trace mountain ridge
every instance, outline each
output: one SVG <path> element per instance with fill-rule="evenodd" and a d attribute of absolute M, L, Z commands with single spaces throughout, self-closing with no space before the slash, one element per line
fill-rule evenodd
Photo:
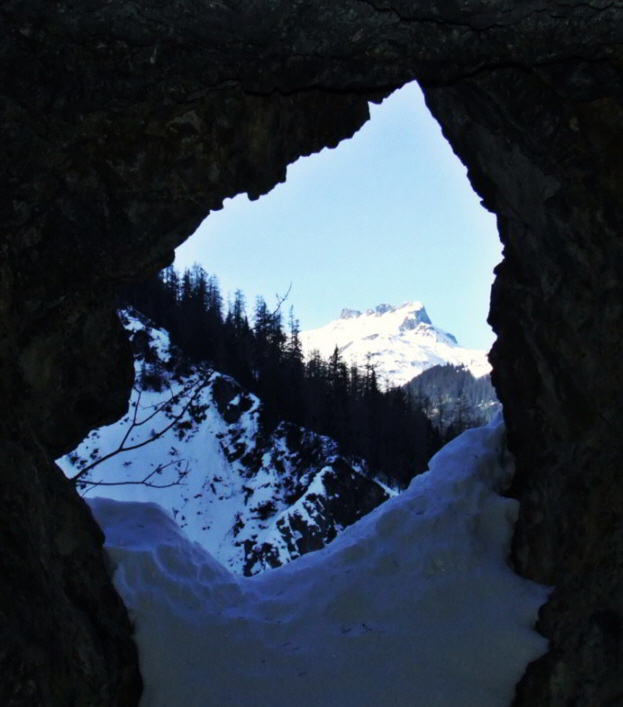
<path fill-rule="evenodd" d="M 116 500 L 155 502 L 164 507 L 185 532 L 233 572 L 250 576 L 287 563 L 303 554 L 326 546 L 346 527 L 398 492 L 371 473 L 362 459 L 340 455 L 336 441 L 289 422 L 281 422 L 270 432 L 263 431 L 260 419 L 262 401 L 229 376 L 205 367 L 190 364 L 170 341 L 168 331 L 153 326 L 147 318 L 137 312 L 127 310 L 120 313 L 135 353 L 135 385 L 128 413 L 120 421 L 92 432 L 74 451 L 56 461 L 69 478 L 83 474 L 77 484 L 89 498 L 100 494 Z"/>
<path fill-rule="evenodd" d="M 308 357 L 316 350 L 325 358 L 329 357 L 337 347 L 340 353 L 348 363 L 363 367 L 373 365 L 378 375 L 389 386 L 404 386 L 424 371 L 436 365 L 450 364 L 467 368 L 477 379 L 490 373 L 491 368 L 485 351 L 462 347 L 453 335 L 435 326 L 432 322 L 422 302 L 414 301 L 396 305 L 382 303 L 373 308 L 363 311 L 347 308 L 342 309 L 339 318 L 321 327 L 301 332 L 300 337 L 304 353 Z"/>

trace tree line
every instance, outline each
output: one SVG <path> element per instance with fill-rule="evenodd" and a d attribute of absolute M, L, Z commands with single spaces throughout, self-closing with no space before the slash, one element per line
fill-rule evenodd
<path fill-rule="evenodd" d="M 425 470 L 429 459 L 442 445 L 442 437 L 407 390 L 396 388 L 381 391 L 374 366 L 369 361 L 362 368 L 346 363 L 337 347 L 327 361 L 316 350 L 305 360 L 300 340 L 300 326 L 291 307 L 285 322 L 281 302 L 272 310 L 261 296 L 255 300 L 252 315 L 248 316 L 245 296 L 239 289 L 225 305 L 216 276 L 207 274 L 201 266 L 194 266 L 180 274 L 172 266 L 144 283 L 125 284 L 120 291 L 120 306 L 131 305 L 159 326 L 169 331 L 171 341 L 194 363 L 209 363 L 217 370 L 231 376 L 261 399 L 260 425 L 262 434 L 269 435 L 280 421 L 285 420 L 330 437 L 336 441 L 342 454 L 362 457 L 376 474 L 380 473 L 392 484 L 404 488 L 413 476 Z"/>
<path fill-rule="evenodd" d="M 446 443 L 466 429 L 486 424 L 501 408 L 488 374 L 477 378 L 464 366 L 447 364 L 434 366 L 424 371 L 405 386 L 412 400 L 423 409 Z"/>

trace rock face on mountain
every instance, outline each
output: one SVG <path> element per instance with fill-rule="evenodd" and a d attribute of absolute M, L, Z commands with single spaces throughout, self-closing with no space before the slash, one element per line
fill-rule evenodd
<path fill-rule="evenodd" d="M 328 544 L 345 528 L 398 492 L 376 478 L 372 467 L 360 459 L 341 456 L 336 441 L 285 421 L 267 428 L 262 423 L 262 401 L 231 378 L 205 367 L 192 365 L 171 342 L 167 331 L 153 327 L 148 319 L 133 310 L 126 310 L 120 315 L 134 348 L 136 378 L 128 414 L 112 425 L 92 431 L 75 450 L 57 461 L 70 479 L 80 473 L 80 490 L 83 497 L 103 496 L 124 501 L 156 502 L 168 511 L 191 540 L 202 544 L 217 561 L 234 573 L 252 575 L 279 566 Z"/>
<path fill-rule="evenodd" d="M 403 386 L 432 366 L 449 364 L 463 366 L 469 369 L 476 378 L 490 373 L 490 365 L 485 351 L 462 348 L 454 336 L 434 326 L 421 302 L 413 302 L 400 305 L 381 304 L 363 313 L 357 310 L 343 309 L 339 318 L 322 327 L 302 332 L 300 336 L 303 349 L 308 358 L 315 350 L 324 358 L 329 360 L 337 346 L 340 354 L 349 365 L 354 364 L 363 370 L 368 365 L 372 365 L 378 378 L 387 386 Z"/>
<path fill-rule="evenodd" d="M 623 589 L 623 447 L 618 430 L 623 404 L 620 327 L 623 298 L 621 193 L 623 189 L 623 6 L 611 1 L 401 0 L 288 0 L 147 3 L 8 0 L 0 13 L 1 156 L 0 317 L 0 430 L 3 442 L 0 506 L 0 694 L 5 705 L 128 705 L 136 700 L 139 685 L 127 621 L 107 580 L 96 527 L 48 460 L 72 448 L 89 429 L 123 415 L 130 392 L 131 354 L 112 309 L 111 292 L 116 282 L 152 271 L 171 260 L 171 249 L 228 196 L 245 191 L 255 198 L 284 178 L 288 162 L 347 137 L 367 119 L 367 105 L 413 77 L 421 81 L 429 104 L 488 207 L 497 213 L 506 255 L 493 290 L 491 321 L 499 337 L 492 354 L 494 380 L 507 417 L 510 444 L 519 462 L 514 492 L 523 504 L 514 542 L 514 560 L 522 573 L 557 586 L 539 625 L 551 642 L 550 654 L 529 670 L 520 688 L 517 705 L 586 707 L 621 702 Z M 76 547 L 68 547 L 65 522 L 81 537 Z M 55 640 L 70 626 L 72 641 Z M 16 602 L 27 583 L 33 592 Z"/>

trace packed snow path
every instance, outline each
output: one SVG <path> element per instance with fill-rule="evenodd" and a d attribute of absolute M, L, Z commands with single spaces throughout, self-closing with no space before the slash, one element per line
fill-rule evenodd
<path fill-rule="evenodd" d="M 546 642 L 532 628 L 548 590 L 515 576 L 506 560 L 518 504 L 499 495 L 512 474 L 512 460 L 505 450 L 503 425 L 498 422 L 485 428 L 470 430 L 449 444 L 431 461 L 430 472 L 415 478 L 409 489 L 343 532 L 331 545 L 283 567 L 252 578 L 236 577 L 216 562 L 199 544 L 191 543 L 158 505 L 96 499 L 90 503 L 106 534 L 108 551 L 115 565 L 114 580 L 135 622 L 145 689 L 141 707 L 467 707 L 508 707 L 525 666 L 546 650 Z"/>

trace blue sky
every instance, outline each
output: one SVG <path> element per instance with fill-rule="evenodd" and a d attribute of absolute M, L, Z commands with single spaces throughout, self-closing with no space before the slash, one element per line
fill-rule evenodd
<path fill-rule="evenodd" d="M 363 310 L 384 302 L 394 304 L 422 300 L 434 324 L 454 334 L 464 347 L 488 349 L 495 338 L 486 322 L 494 266 L 502 259 L 494 216 L 484 210 L 467 180 L 466 171 L 441 134 L 440 128 L 428 111 L 418 86 L 411 83 L 378 105 L 371 105 L 371 120 L 351 139 L 290 165 L 286 181 L 253 203 L 244 194 L 226 201 L 223 210 L 212 212 L 192 237 L 177 250 L 176 267 L 183 268 L 197 262 L 219 279 L 224 296 L 238 288 L 244 291 L 251 314 L 256 295 L 262 295 L 270 305 L 293 284 L 284 312 L 292 305 L 303 330 L 318 327 L 336 318 L 343 307 Z"/>

